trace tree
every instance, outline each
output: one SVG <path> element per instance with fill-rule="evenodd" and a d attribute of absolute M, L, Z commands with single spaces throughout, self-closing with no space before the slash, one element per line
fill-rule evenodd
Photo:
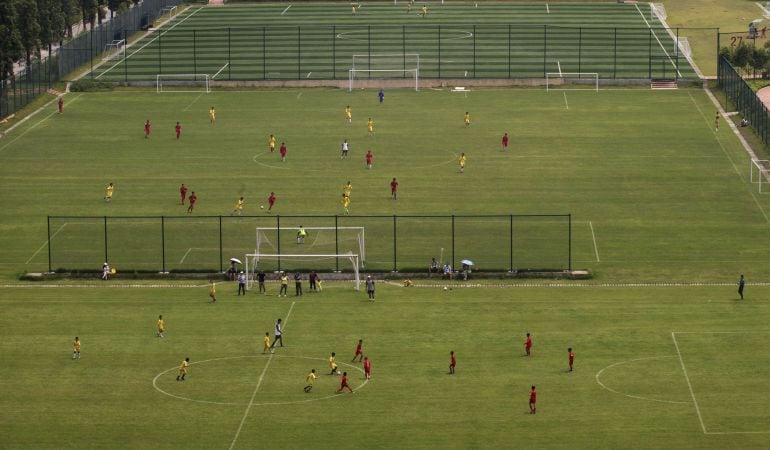
<path fill-rule="evenodd" d="M 17 23 L 18 18 L 16 6 L 18 0 L 5 0 L 0 2 L 0 79 L 4 79 L 9 76 L 12 76 L 14 63 L 20 59 L 23 53 L 23 47 L 21 41 L 21 37 Z"/>
<path fill-rule="evenodd" d="M 38 9 L 35 0 L 17 0 L 18 26 L 22 46 L 26 55 L 27 66 L 31 65 L 32 57 L 32 53 L 39 54 L 40 42 L 39 37 L 41 32 L 38 20 Z"/>
<path fill-rule="evenodd" d="M 95 24 L 96 17 L 97 13 L 98 4 L 97 0 L 80 0 L 80 6 L 82 14 L 83 23 L 84 29 L 90 23 L 92 31 Z"/>
<path fill-rule="evenodd" d="M 42 45 L 47 47 L 50 55 L 52 48 L 52 44 L 59 42 L 63 39 L 65 29 L 65 17 L 61 8 L 59 0 L 37 0 L 37 4 L 39 13 L 39 18 L 40 32 L 39 39 Z"/>
<path fill-rule="evenodd" d="M 734 49 L 733 54 L 732 62 L 734 66 L 743 69 L 748 65 L 752 55 L 751 47 L 744 43 L 742 43 Z"/>
<path fill-rule="evenodd" d="M 76 23 L 80 21 L 80 9 L 78 4 L 78 0 L 59 0 L 60 8 L 65 19 L 65 26 L 68 37 L 73 37 L 73 27 Z"/>
<path fill-rule="evenodd" d="M 757 70 L 762 71 L 768 62 L 770 56 L 765 48 L 759 47 L 761 48 L 754 47 L 753 50 L 751 61 L 752 68 L 755 75 Z"/>

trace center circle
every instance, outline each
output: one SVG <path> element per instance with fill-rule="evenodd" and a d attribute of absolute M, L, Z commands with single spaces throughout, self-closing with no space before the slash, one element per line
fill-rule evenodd
<path fill-rule="evenodd" d="M 337 394 L 333 394 L 321 397 L 315 397 L 301 400 L 285 401 L 251 402 L 227 402 L 198 399 L 174 394 L 163 389 L 158 384 L 158 380 L 164 375 L 178 369 L 178 367 L 173 367 L 159 373 L 153 378 L 152 383 L 154 389 L 163 394 L 177 399 L 199 403 L 222 405 L 241 405 L 245 406 L 251 404 L 252 406 L 269 405 L 282 405 L 306 403 L 323 400 L 340 396 Z M 271 357 L 275 358 L 300 359 L 325 362 L 327 361 L 322 358 L 299 356 L 291 356 L 271 354 L 272 355 L 250 355 L 216 358 L 200 361 L 190 363 L 190 366 L 212 362 L 239 359 L 267 359 Z M 346 366 L 359 371 L 362 375 L 364 373 L 363 369 L 348 363 L 338 362 L 338 366 Z M 369 381 L 365 378 L 364 381 L 353 389 L 353 391 L 361 390 Z M 226 382 L 226 380 L 221 381 Z"/>

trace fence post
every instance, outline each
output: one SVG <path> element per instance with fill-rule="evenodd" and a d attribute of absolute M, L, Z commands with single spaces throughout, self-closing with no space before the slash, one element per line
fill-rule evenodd
<path fill-rule="evenodd" d="M 440 80 L 441 76 L 441 25 L 438 25 L 438 30 L 437 28 L 438 34 L 437 42 L 438 58 L 438 77 Z"/>
<path fill-rule="evenodd" d="M 650 28 L 648 35 L 648 76 L 651 80 L 652 78 L 652 29 Z"/>
<path fill-rule="evenodd" d="M 509 263 L 510 263 L 509 268 L 509 272 L 513 272 L 513 216 L 512 214 L 508 216 L 510 220 L 509 223 L 509 242 L 510 246 L 509 257 L 510 258 Z"/>
<path fill-rule="evenodd" d="M 105 262 L 109 263 L 108 252 L 108 239 L 107 220 L 107 216 L 103 216 L 104 234 L 104 250 Z"/>
<path fill-rule="evenodd" d="M 218 216 L 219 222 L 219 258 L 220 272 L 224 272 L 223 267 L 223 242 L 222 221 L 222 215 Z"/>
<path fill-rule="evenodd" d="M 676 38 L 675 43 L 676 49 L 675 47 L 676 55 L 676 64 L 675 79 L 679 79 L 680 56 L 679 51 L 680 53 L 679 46 L 679 27 L 677 27 L 676 30 Z"/>
<path fill-rule="evenodd" d="M 276 239 L 277 243 L 276 245 L 278 257 L 277 258 L 277 269 L 280 273 L 281 269 L 281 257 L 280 259 L 281 251 L 281 242 L 280 215 L 276 215 L 276 232 L 277 234 Z"/>
<path fill-rule="evenodd" d="M 161 42 L 162 38 L 162 34 L 158 34 L 158 74 L 162 74 L 162 44 Z"/>
<path fill-rule="evenodd" d="M 335 254 L 339 254 L 338 229 L 338 215 L 334 215 L 335 237 Z M 335 256 L 335 272 L 340 272 L 339 267 L 339 258 Z"/>
<path fill-rule="evenodd" d="M 454 213 L 451 217 L 451 266 L 454 267 L 455 265 L 455 217 Z"/>
<path fill-rule="evenodd" d="M 476 26 L 474 23 L 473 28 L 473 77 L 475 80 L 476 76 Z"/>
<path fill-rule="evenodd" d="M 301 79 L 301 26 L 297 24 L 297 45 L 298 43 L 297 52 L 297 80 Z"/>
<path fill-rule="evenodd" d="M 161 215 L 161 238 L 162 260 L 162 269 L 161 273 L 169 273 L 166 271 L 165 250 L 165 217 Z"/>
<path fill-rule="evenodd" d="M 567 234 L 569 236 L 569 240 L 567 244 L 567 248 L 569 252 L 569 258 L 567 262 L 568 267 L 570 272 L 572 272 L 572 212 L 566 215 L 568 220 L 567 225 L 569 228 Z"/>
<path fill-rule="evenodd" d="M 197 34 L 195 29 L 192 30 L 193 50 L 193 65 L 194 69 L 192 73 L 197 74 L 197 53 L 196 38 Z M 194 75 L 194 80 L 197 81 L 197 75 Z"/>
<path fill-rule="evenodd" d="M 547 25 L 543 25 L 543 78 L 546 78 L 547 68 Z"/>
<path fill-rule="evenodd" d="M 267 63 L 266 42 L 266 27 L 263 26 L 262 32 L 263 36 L 262 35 L 263 49 L 263 80 L 267 79 Z M 279 271 L 280 269 L 280 263 L 279 265 Z"/>
<path fill-rule="evenodd" d="M 406 26 L 402 24 L 402 46 L 403 64 L 403 68 L 406 69 Z"/>
<path fill-rule="evenodd" d="M 51 239 L 50 220 L 50 216 L 47 216 L 47 231 L 48 253 L 48 273 L 52 273 L 52 265 L 51 254 L 52 256 L 51 247 Z"/>
<path fill-rule="evenodd" d="M 582 72 L 582 25 L 579 29 L 578 50 L 578 73 Z"/>
<path fill-rule="evenodd" d="M 336 81 L 336 25 L 332 25 L 332 79 Z"/>
<path fill-rule="evenodd" d="M 231 69 L 232 65 L 231 56 L 231 27 L 228 27 L 228 80 L 232 80 Z"/>
<path fill-rule="evenodd" d="M 617 27 L 614 28 L 613 45 L 613 78 L 614 80 L 617 76 Z"/>
<path fill-rule="evenodd" d="M 508 77 L 510 80 L 511 76 L 511 24 L 508 24 Z"/>
<path fill-rule="evenodd" d="M 397 217 L 394 213 L 393 218 L 393 272 L 397 272 L 397 225 L 396 220 Z"/>

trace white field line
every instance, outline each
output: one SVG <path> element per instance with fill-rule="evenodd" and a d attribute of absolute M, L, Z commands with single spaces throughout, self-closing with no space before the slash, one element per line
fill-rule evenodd
<path fill-rule="evenodd" d="M 674 331 L 671 334 L 677 353 L 688 387 L 693 401 L 703 433 L 707 435 L 707 431 L 703 420 L 702 415 L 700 410 L 688 375 L 683 360 L 676 338 Z"/>
<path fill-rule="evenodd" d="M 674 404 L 689 404 L 692 402 L 686 401 L 688 402 L 665 400 L 657 399 L 649 397 L 638 396 L 624 393 L 611 388 L 605 385 L 600 379 L 601 376 L 604 371 L 613 367 L 634 362 L 659 359 L 672 358 L 677 357 L 676 356 L 671 356 L 646 357 L 617 362 L 603 368 L 596 373 L 595 378 L 596 382 L 602 387 L 608 391 L 617 394 L 636 399 L 643 400 Z"/>
<path fill-rule="evenodd" d="M 683 55 L 690 64 L 700 79 L 704 79 L 704 75 L 700 69 L 693 60 L 692 55 L 687 55 L 682 52 L 680 53 L 681 47 L 679 47 L 680 40 L 671 30 L 666 21 L 658 16 L 658 19 L 665 28 L 670 37 L 677 47 L 677 54 Z"/>
<path fill-rule="evenodd" d="M 652 34 L 659 45 L 664 52 L 664 53 L 668 58 L 672 66 L 676 69 L 676 65 L 667 51 L 659 39 L 654 31 L 653 32 L 651 26 L 639 7 L 637 3 L 635 6 L 645 23 L 651 31 Z M 680 78 L 681 76 L 681 72 L 677 69 L 677 73 Z"/>
<path fill-rule="evenodd" d="M 56 109 L 36 123 L 6 144 L 0 147 L 0 152 L 18 140 L 39 125 L 44 122 L 53 115 L 59 113 Z M 47 106 L 54 103 L 56 99 L 52 100 L 46 105 L 37 110 L 36 112 L 26 117 L 19 122 L 10 128 L 3 134 L 0 135 L 1 136 L 7 135 L 11 131 L 25 122 L 32 117 L 38 112 L 43 110 Z M 79 98 L 84 94 L 79 94 L 73 98 L 67 103 L 70 104 Z"/>
<path fill-rule="evenodd" d="M 302 94 L 301 90 L 297 95 L 296 99 L 297 98 L 298 100 L 301 96 Z"/>
<path fill-rule="evenodd" d="M 597 262 L 601 262 L 599 256 L 598 249 L 595 236 L 594 229 L 591 221 L 588 221 L 589 225 L 592 236 L 593 244 L 595 252 Z"/>
<path fill-rule="evenodd" d="M 560 65 L 560 61 L 558 59 L 557 61 L 557 65 L 560 77 L 563 77 L 563 73 Z"/>
<path fill-rule="evenodd" d="M 563 91 L 563 96 L 565 104 L 566 109 L 569 110 L 569 106 L 567 101 L 566 92 Z"/>
<path fill-rule="evenodd" d="M 311 71 L 307 73 L 306 78 L 309 78 L 311 76 L 312 72 L 313 71 Z"/>
<path fill-rule="evenodd" d="M 199 7 L 198 9 L 189 14 L 189 15 L 154 37 L 143 45 L 141 47 L 125 57 L 125 60 L 135 55 L 157 39 L 165 34 L 203 9 L 203 7 Z M 121 64 L 124 60 L 120 60 L 112 66 L 94 78 L 98 79 L 102 76 Z"/>
<path fill-rule="evenodd" d="M 763 334 L 770 333 L 770 330 L 750 330 L 742 331 L 737 331 L 674 331 L 675 334 Z"/>
<path fill-rule="evenodd" d="M 193 249 L 194 248 L 190 247 L 183 256 L 180 260 L 179 264 L 181 264 L 183 263 L 185 259 Z"/>
<path fill-rule="evenodd" d="M 550 14 L 550 11 L 548 3 L 545 4 L 546 8 L 547 14 Z"/>
<path fill-rule="evenodd" d="M 68 225 L 68 223 L 63 223 L 50 237 L 50 238 L 45 241 L 37 251 L 33 253 L 31 257 L 27 260 L 25 264 L 29 264 L 36 255 L 44 248 L 48 245 L 49 245 L 51 239 L 57 235 L 64 227 Z"/>
<path fill-rule="evenodd" d="M 234 437 L 229 447 L 230 450 L 234 448 L 247 417 L 254 404 L 254 400 L 259 389 L 262 383 L 267 370 L 269 367 L 273 359 L 273 353 L 271 353 L 266 364 L 261 373 L 248 405 L 241 420 L 240 424 Z M 284 330 L 296 302 L 292 302 L 291 306 L 283 323 Z"/>
<path fill-rule="evenodd" d="M 291 7 L 292 6 L 291 4 L 285 8 L 280 15 L 284 15 Z"/>
<path fill-rule="evenodd" d="M 189 110 L 201 97 L 205 93 L 201 92 L 187 107 L 182 110 L 185 111 L 189 111 Z"/>
<path fill-rule="evenodd" d="M 230 63 L 226 63 L 212 76 L 212 80 L 222 72 L 229 64 Z"/>
<path fill-rule="evenodd" d="M 725 121 L 742 144 L 744 149 L 751 159 L 759 159 L 751 147 L 741 134 L 732 120 L 725 120 Z M 745 183 L 746 181 L 738 168 L 723 145 L 722 141 L 716 138 L 723 152 L 730 162 L 741 181 Z M 722 116 L 726 116 L 726 112 L 710 90 L 704 87 L 705 92 Z M 770 218 L 754 194 L 753 190 L 749 187 L 749 192 L 752 198 L 768 224 L 770 222 Z M 703 111 L 689 92 L 688 94 L 709 128 L 711 128 L 711 123 Z"/>

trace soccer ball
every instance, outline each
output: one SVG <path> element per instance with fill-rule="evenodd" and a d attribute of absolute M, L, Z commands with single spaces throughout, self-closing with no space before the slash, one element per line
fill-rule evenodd
<path fill-rule="evenodd" d="M 448 290 L 448 287 L 444 286 L 443 290 L 446 291 Z"/>
<path fill-rule="evenodd" d="M 264 209 L 264 205 L 260 205 L 260 209 Z"/>

